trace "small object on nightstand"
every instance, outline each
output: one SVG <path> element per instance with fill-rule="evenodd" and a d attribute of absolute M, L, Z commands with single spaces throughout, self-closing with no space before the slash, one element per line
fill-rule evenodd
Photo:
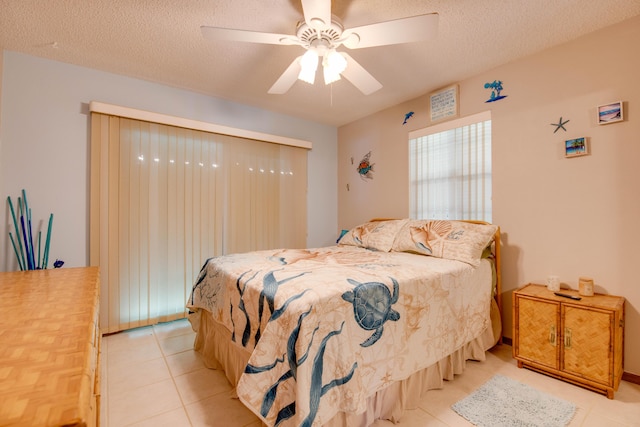
<path fill-rule="evenodd" d="M 571 295 L 558 292 L 553 293 L 557 296 L 558 296 L 575 300 L 581 300 L 582 298 L 578 296 Z"/>
<path fill-rule="evenodd" d="M 593 296 L 594 294 L 594 280 L 588 277 L 579 277 L 579 294 L 583 296 Z"/>
<path fill-rule="evenodd" d="M 546 284 L 549 291 L 556 292 L 560 290 L 560 286 L 559 277 L 555 275 L 551 275 L 547 277 L 547 279 Z"/>

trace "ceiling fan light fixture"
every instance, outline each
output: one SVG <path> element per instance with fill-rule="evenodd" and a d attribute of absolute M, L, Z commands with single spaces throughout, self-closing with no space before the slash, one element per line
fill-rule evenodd
<path fill-rule="evenodd" d="M 335 82 L 341 79 L 340 74 L 333 71 L 329 68 L 324 66 L 323 73 L 325 85 L 327 85 Z"/>
<path fill-rule="evenodd" d="M 323 58 L 323 72 L 325 84 L 329 84 L 341 79 L 340 78 L 340 74 L 346 69 L 347 63 L 346 58 L 342 54 L 338 53 L 335 49 L 331 49 Z"/>
<path fill-rule="evenodd" d="M 337 73 L 341 73 L 346 69 L 347 65 L 347 61 L 345 57 L 334 49 L 331 49 L 325 57 L 323 61 L 323 66 L 326 68 L 330 68 L 333 72 Z"/>
<path fill-rule="evenodd" d="M 319 60 L 318 53 L 314 50 L 310 49 L 301 57 L 300 62 L 301 69 L 297 78 L 308 83 L 313 84 L 315 80 L 315 76 Z"/>

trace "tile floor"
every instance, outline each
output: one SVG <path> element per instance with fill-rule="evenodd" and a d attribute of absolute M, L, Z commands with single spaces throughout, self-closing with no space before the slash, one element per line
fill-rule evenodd
<path fill-rule="evenodd" d="M 101 425 L 107 427 L 144 426 L 156 427 L 167 426 L 175 427 L 190 426 L 260 427 L 260 421 L 236 399 L 231 398 L 231 387 L 221 372 L 205 368 L 197 353 L 192 350 L 194 334 L 187 320 L 176 321 L 132 330 L 103 337 Z M 450 406 L 480 386 L 495 374 L 499 373 L 575 403 L 579 408 L 569 426 L 596 427 L 640 426 L 640 386 L 623 381 L 613 401 L 595 393 L 525 369 L 518 369 L 511 355 L 511 347 L 501 344 L 490 351 L 485 362 L 468 362 L 466 371 L 454 381 L 446 382 L 443 389 L 429 391 L 421 408 L 406 412 L 399 427 L 472 426 L 451 410 Z M 392 427 L 392 423 L 378 420 L 374 427 Z"/>

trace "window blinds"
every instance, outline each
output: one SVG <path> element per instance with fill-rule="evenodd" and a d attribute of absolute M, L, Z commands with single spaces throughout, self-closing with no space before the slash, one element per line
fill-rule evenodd
<path fill-rule="evenodd" d="M 492 215 L 491 190 L 492 186 L 491 157 L 491 121 L 490 112 L 485 112 L 410 133 L 409 137 L 410 175 L 410 216 L 414 218 L 435 219 L 466 219 L 491 221 Z"/>
<path fill-rule="evenodd" d="M 280 247 L 304 247 L 306 243 L 306 227 L 307 149 L 253 140 L 102 114 L 92 113 L 90 263 L 101 267 L 101 325 L 104 332 L 111 332 L 185 317 L 188 294 L 205 260 L 216 255 Z"/>

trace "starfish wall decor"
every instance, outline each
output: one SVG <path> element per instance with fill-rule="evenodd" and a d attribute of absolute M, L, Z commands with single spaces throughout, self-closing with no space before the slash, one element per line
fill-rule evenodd
<path fill-rule="evenodd" d="M 559 129 L 563 129 L 566 133 L 566 128 L 563 126 L 570 121 L 568 119 L 564 121 L 563 121 L 562 117 L 561 116 L 558 123 L 551 123 L 552 126 L 556 126 L 556 128 L 554 131 L 555 134 Z"/>

